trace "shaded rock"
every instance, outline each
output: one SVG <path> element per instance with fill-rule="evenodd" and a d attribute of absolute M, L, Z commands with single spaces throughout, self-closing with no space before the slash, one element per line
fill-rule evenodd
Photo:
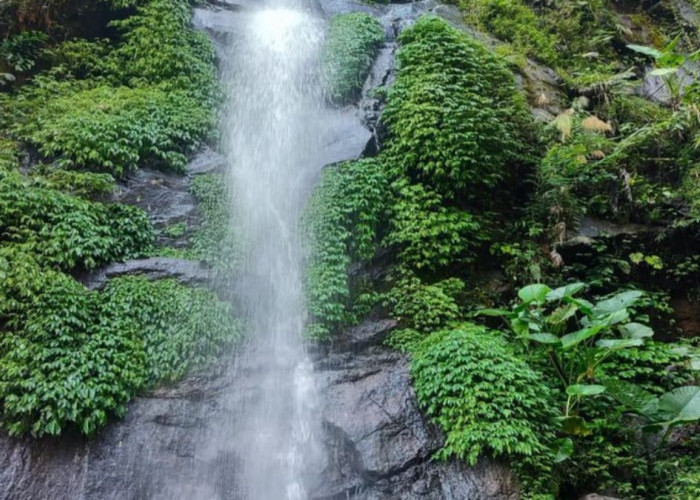
<path fill-rule="evenodd" d="M 660 227 L 632 223 L 624 224 L 618 224 L 613 222 L 591 217 L 583 217 L 577 230 L 573 232 L 567 233 L 567 237 L 563 244 L 565 246 L 590 245 L 595 238 L 611 237 L 615 237 L 623 235 L 632 236 L 656 234 L 664 230 Z"/>
<path fill-rule="evenodd" d="M 184 284 L 193 285 L 207 283 L 211 278 L 211 270 L 203 266 L 200 262 L 174 258 L 155 257 L 133 260 L 122 263 L 114 263 L 100 269 L 95 272 L 84 275 L 80 279 L 89 289 L 99 289 L 105 286 L 109 279 L 127 275 L 142 275 L 150 279 L 174 278 Z"/>
<path fill-rule="evenodd" d="M 662 76 L 657 76 L 650 74 L 655 68 L 649 67 L 645 69 L 645 74 L 640 88 L 637 93 L 650 100 L 666 105 L 672 104 L 675 96 L 671 93 Z M 677 73 L 679 91 L 681 95 L 686 88 L 695 82 L 697 75 L 700 74 L 700 66 L 696 62 L 688 61 L 680 67 Z"/>
<path fill-rule="evenodd" d="M 700 14 L 688 1 L 684 0 L 675 0 L 675 5 L 676 3 L 678 13 L 681 17 L 682 21 L 686 23 L 690 26 L 696 27 L 696 28 L 700 27 Z"/>
<path fill-rule="evenodd" d="M 197 175 L 215 172 L 224 171 L 227 165 L 227 160 L 225 156 L 220 153 L 214 151 L 208 147 L 205 148 L 192 157 L 187 167 L 187 175 Z"/>
<path fill-rule="evenodd" d="M 332 112 L 328 118 L 326 142 L 318 152 L 317 161 L 318 167 L 358 158 L 363 153 L 372 137 L 371 132 L 363 124 L 355 107 L 350 106 Z"/>
<path fill-rule="evenodd" d="M 191 179 L 184 175 L 146 168 L 142 168 L 132 173 L 122 182 L 118 186 L 110 201 L 135 205 L 146 211 L 157 232 L 157 243 L 170 246 L 185 246 L 194 228 L 199 221 L 196 211 L 196 200 L 190 191 Z M 163 234 L 163 230 L 176 225 L 182 225 L 184 229 L 175 236 L 168 236 L 167 231 Z"/>
<path fill-rule="evenodd" d="M 472 469 L 455 462 L 435 462 L 430 457 L 443 445 L 444 437 L 438 429 L 426 421 L 418 407 L 411 383 L 407 356 L 373 345 L 369 340 L 367 349 L 358 354 L 334 353 L 318 363 L 320 386 L 325 396 L 323 412 L 324 424 L 324 440 L 329 455 L 323 471 L 324 481 L 313 490 L 312 499 L 327 499 L 514 499 L 518 497 L 516 484 L 509 472 L 500 466 L 485 462 Z M 380 339 L 380 333 L 389 325 L 385 320 L 349 330 L 348 336 Z"/>
<path fill-rule="evenodd" d="M 677 325 L 683 332 L 684 336 L 691 337 L 700 336 L 700 302 L 696 300 L 692 300 L 684 296 L 671 298 L 670 304 L 673 309 Z"/>

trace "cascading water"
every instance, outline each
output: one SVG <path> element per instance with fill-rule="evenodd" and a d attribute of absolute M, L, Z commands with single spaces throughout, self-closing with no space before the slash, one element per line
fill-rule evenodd
<path fill-rule="evenodd" d="M 243 293 L 250 329 L 249 340 L 236 364 L 238 371 L 247 371 L 253 388 L 236 415 L 235 433 L 228 438 L 236 440 L 239 463 L 234 498 L 257 500 L 300 500 L 306 498 L 305 481 L 317 454 L 316 396 L 313 384 L 312 368 L 302 341 L 305 313 L 302 286 L 302 254 L 298 227 L 300 215 L 318 170 L 314 157 L 322 144 L 326 114 L 317 79 L 318 57 L 323 35 L 323 22 L 300 9 L 275 5 L 247 14 L 243 32 L 230 47 L 230 70 L 226 78 L 230 85 L 230 100 L 224 130 L 224 144 L 229 160 L 233 215 L 245 239 L 245 255 L 242 274 L 246 277 Z"/>

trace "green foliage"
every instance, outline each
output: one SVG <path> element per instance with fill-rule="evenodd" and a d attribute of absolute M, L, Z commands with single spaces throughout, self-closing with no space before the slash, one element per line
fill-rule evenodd
<path fill-rule="evenodd" d="M 305 224 L 311 258 L 308 264 L 306 289 L 309 311 L 317 325 L 313 335 L 323 337 L 349 319 L 351 289 L 348 277 L 348 269 L 352 259 L 367 261 L 373 257 L 380 224 L 386 208 L 388 185 L 383 167 L 378 160 L 365 159 L 326 168 L 308 206 Z"/>
<path fill-rule="evenodd" d="M 388 301 L 392 308 L 393 315 L 412 330 L 418 331 L 426 334 L 453 324 L 461 318 L 461 314 L 457 299 L 459 295 L 465 289 L 465 284 L 457 278 L 446 279 L 433 284 L 425 284 L 418 277 L 408 274 L 397 281 L 388 296 Z"/>
<path fill-rule="evenodd" d="M 466 198 L 474 202 L 480 201 L 480 189 L 496 187 L 508 174 L 508 168 L 527 163 L 528 141 L 531 120 L 521 97 L 516 90 L 513 77 L 501 61 L 481 45 L 436 17 L 427 16 L 418 20 L 415 25 L 400 35 L 402 47 L 398 55 L 399 72 L 395 83 L 388 92 L 388 103 L 383 115 L 389 134 L 386 146 L 386 158 L 392 172 L 421 182 L 447 199 Z"/>
<path fill-rule="evenodd" d="M 229 277 L 233 276 L 241 263 L 243 248 L 243 237 L 231 217 L 231 202 L 230 195 L 227 191 L 223 176 L 219 174 L 207 174 L 194 177 L 191 187 L 192 192 L 198 202 L 197 210 L 202 220 L 196 229 L 192 237 L 192 252 L 195 257 L 208 263 L 221 275 Z"/>
<path fill-rule="evenodd" d="M 472 260 L 474 249 L 482 243 L 484 238 L 480 225 L 468 212 L 445 205 L 440 195 L 430 191 L 420 184 L 400 186 L 397 199 L 391 208 L 391 227 L 384 244 L 397 246 L 400 262 L 414 269 L 424 269 L 433 270 L 454 263 L 465 263 Z"/>
<path fill-rule="evenodd" d="M 442 458 L 456 456 L 474 465 L 482 454 L 518 461 L 522 457 L 545 454 L 555 433 L 550 422 L 553 417 L 552 393 L 539 375 L 520 359 L 499 333 L 471 324 L 465 324 L 453 329 L 433 333 L 418 346 L 413 358 L 411 370 L 418 399 L 427 413 L 447 434 L 446 446 L 437 453 Z"/>
<path fill-rule="evenodd" d="M 516 337 L 528 349 L 537 349 L 548 359 L 568 396 L 564 412 L 563 429 L 568 434 L 585 434 L 585 422 L 575 411 L 582 398 L 599 395 L 607 388 L 595 382 L 599 365 L 617 351 L 644 345 L 644 339 L 653 336 L 653 330 L 649 327 L 631 320 L 628 308 L 633 307 L 643 293 L 635 290 L 620 292 L 608 298 L 592 303 L 576 296 L 586 287 L 583 283 L 574 283 L 553 290 L 542 284 L 534 284 L 521 288 L 518 292 L 520 303 L 510 311 L 484 309 L 481 314 L 503 316 L 507 318 Z"/>
<path fill-rule="evenodd" d="M 4 108 L 0 114 L 0 125 L 7 126 L 15 137 L 36 147 L 46 158 L 57 159 L 61 166 L 106 171 L 120 176 L 146 161 L 175 170 L 183 170 L 186 160 L 185 155 L 210 137 L 216 121 L 214 109 L 218 101 L 213 49 L 204 35 L 191 31 L 189 4 L 184 0 L 151 0 L 138 8 L 135 14 L 113 23 L 123 37 L 116 48 L 102 41 L 77 40 L 66 42 L 45 53 L 56 65 L 35 78 L 14 96 L 0 100 Z"/>
<path fill-rule="evenodd" d="M 185 287 L 172 280 L 167 280 L 151 282 L 141 277 L 125 277 L 111 280 L 102 294 L 110 313 L 115 319 L 139 325 L 146 363 L 146 385 L 177 380 L 190 371 L 202 367 L 211 362 L 222 352 L 223 348 L 241 335 L 241 324 L 233 319 L 230 305 L 218 301 L 216 295 L 206 289 Z"/>
<path fill-rule="evenodd" d="M 356 98 L 371 67 L 374 57 L 379 46 L 383 41 L 385 36 L 383 26 L 373 17 L 363 13 L 350 13 L 338 15 L 332 18 L 326 42 L 322 56 L 322 76 L 327 95 L 333 102 L 344 103 Z"/>
<path fill-rule="evenodd" d="M 470 19 L 475 20 L 489 32 L 498 38 L 513 45 L 529 56 L 553 65 L 557 59 L 557 40 L 556 36 L 541 29 L 540 21 L 530 7 L 517 0 L 497 0 L 493 1 L 477 0 L 462 0 L 460 6 L 467 14 Z"/>
<path fill-rule="evenodd" d="M 0 321 L 7 326 L 0 340 L 0 425 L 14 435 L 30 432 L 35 436 L 47 434 L 57 435 L 66 428 L 74 428 L 87 435 L 92 434 L 112 417 L 124 416 L 127 402 L 138 392 L 158 382 L 174 380 L 209 361 L 240 334 L 239 325 L 232 320 L 230 306 L 220 302 L 211 292 L 201 289 L 190 289 L 171 281 L 151 282 L 141 277 L 130 277 L 113 280 L 102 294 L 89 291 L 70 277 L 42 267 L 28 254 L 15 251 L 10 247 L 0 247 L 0 261 L 4 286 L 0 295 Z"/>
<path fill-rule="evenodd" d="M 66 276 L 52 273 L 45 276 L 35 303 L 29 306 L 22 324 L 4 333 L 0 340 L 0 403 L 2 410 L 0 424 L 13 435 L 29 432 L 36 436 L 47 434 L 58 435 L 66 425 L 73 425 L 85 434 L 91 434 L 99 427 L 105 424 L 109 415 L 123 416 L 131 395 L 142 386 L 144 356 L 139 344 L 138 325 L 111 321 L 104 317 L 98 295 L 86 292 L 82 286 Z"/>
<path fill-rule="evenodd" d="M 24 120 L 16 123 L 13 130 L 17 137 L 36 145 L 43 155 L 50 158 L 57 157 L 62 167 L 77 167 L 105 171 L 121 176 L 125 171 L 135 169 L 140 162 L 150 161 L 168 168 L 182 171 L 186 163 L 185 153 L 209 133 L 213 125 L 211 110 L 201 106 L 198 100 L 186 92 L 149 87 L 137 88 L 101 86 L 80 91 L 71 85 L 58 85 L 55 95 L 42 88 L 41 98 L 49 100 L 37 108 L 38 100 L 23 101 L 32 109 Z"/>
<path fill-rule="evenodd" d="M 38 165 L 32 169 L 30 173 L 31 177 L 31 186 L 49 189 L 54 189 L 71 195 L 89 198 L 111 193 L 115 188 L 115 180 L 111 175 L 107 174 L 66 170 Z"/>
<path fill-rule="evenodd" d="M 146 251 L 154 238 L 149 220 L 143 211 L 135 207 L 117 204 L 105 204 L 88 201 L 68 195 L 54 189 L 30 186 L 15 172 L 0 176 L 0 242 L 4 241 L 22 245 L 45 263 L 68 270 L 78 267 L 91 269 L 105 263 L 136 256 Z"/>
<path fill-rule="evenodd" d="M 39 56 L 41 46 L 46 42 L 48 37 L 45 33 L 37 31 L 24 31 L 15 35 L 11 35 L 0 41 L 0 59 L 12 72 L 25 72 L 33 68 Z M 0 65 L 1 70 L 2 64 Z"/>

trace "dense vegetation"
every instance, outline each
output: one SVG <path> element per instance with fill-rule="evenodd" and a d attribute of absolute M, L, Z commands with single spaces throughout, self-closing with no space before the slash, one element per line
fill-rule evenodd
<path fill-rule="evenodd" d="M 331 101 L 341 104 L 352 100 L 357 97 L 368 73 L 378 48 L 385 38 L 384 29 L 376 19 L 369 15 L 361 13 L 351 13 L 334 16 L 331 20 L 326 41 L 322 55 L 322 75 L 324 87 L 327 95 Z"/>
<path fill-rule="evenodd" d="M 130 399 L 139 392 L 176 379 L 205 365 L 241 334 L 230 307 L 209 290 L 186 287 L 170 280 L 153 282 L 137 276 L 112 279 L 102 291 L 89 291 L 75 277 L 111 262 L 170 252 L 154 245 L 155 231 L 143 209 L 108 201 L 118 179 L 141 165 L 183 171 L 187 155 L 213 136 L 218 98 L 213 51 L 207 39 L 190 29 L 190 6 L 185 0 L 154 0 L 139 2 L 55 3 L 41 7 L 29 0 L 3 2 L 0 29 L 0 120 L 0 282 L 0 425 L 12 434 L 55 435 L 69 428 L 91 435 L 111 418 L 122 416 Z M 193 186 L 203 222 L 186 254 L 216 264 L 219 245 L 225 244 L 225 200 L 216 179 L 202 176 Z M 81 15 L 92 16 L 91 23 L 72 23 Z"/>
<path fill-rule="evenodd" d="M 460 2 L 466 21 L 498 39 L 489 49 L 435 17 L 425 17 L 401 33 L 397 82 L 375 95 L 385 95 L 383 147 L 377 157 L 326 168 L 307 215 L 313 249 L 307 286 L 314 334 L 326 338 L 364 316 L 369 309 L 385 310 L 400 322 L 386 343 L 411 355 L 414 385 L 423 408 L 446 432 L 447 440 L 439 458 L 459 457 L 473 464 L 481 454 L 507 460 L 521 478 L 526 497 L 571 498 L 594 491 L 624 498 L 695 499 L 698 491 L 698 439 L 692 435 L 700 414 L 696 343 L 688 337 L 697 327 L 686 318 L 675 319 L 674 304 L 696 305 L 699 296 L 697 182 L 698 147 L 697 84 L 682 85 L 686 62 L 697 58 L 698 38 L 674 6 L 661 5 L 652 13 L 606 1 L 533 3 L 514 0 Z M 645 97 L 632 92 L 649 64 L 665 94 Z M 532 76 L 542 62 L 555 70 L 559 91 L 553 92 Z M 523 74 L 523 93 L 541 121 L 535 124 L 508 68 Z M 605 228 L 590 237 L 588 226 Z"/>

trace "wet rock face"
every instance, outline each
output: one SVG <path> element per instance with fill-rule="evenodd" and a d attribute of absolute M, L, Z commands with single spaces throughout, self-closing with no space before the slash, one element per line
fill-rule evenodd
<path fill-rule="evenodd" d="M 322 474 L 322 482 L 312 490 L 312 498 L 320 500 L 343 499 L 514 499 L 518 497 L 516 485 L 510 474 L 500 466 L 485 462 L 472 469 L 460 464 L 434 461 L 430 458 L 443 445 L 444 437 L 440 431 L 426 420 L 419 409 L 411 384 L 408 357 L 381 346 L 381 342 L 395 322 L 383 320 L 369 322 L 347 331 L 334 350 L 317 360 L 319 389 L 324 395 L 323 415 L 324 429 L 323 440 L 328 454 Z"/>

